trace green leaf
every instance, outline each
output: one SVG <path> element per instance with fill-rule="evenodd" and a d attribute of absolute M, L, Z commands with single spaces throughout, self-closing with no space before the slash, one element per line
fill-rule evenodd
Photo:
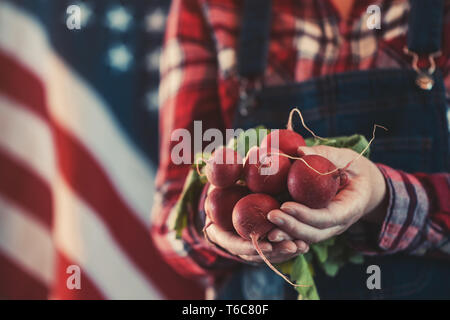
<path fill-rule="evenodd" d="M 249 129 L 241 133 L 236 139 L 234 145 L 234 150 L 239 152 L 242 157 L 245 157 L 250 149 L 255 146 L 259 146 L 262 141 L 266 135 L 271 131 L 263 126 L 257 126 L 259 127 Z"/>
<path fill-rule="evenodd" d="M 335 243 L 336 237 L 331 237 L 333 238 L 329 238 L 321 242 L 320 243 L 327 246 L 333 246 Z"/>
<path fill-rule="evenodd" d="M 297 284 L 308 285 L 308 287 L 296 287 L 296 289 L 299 294 L 299 299 L 306 300 L 320 300 L 313 278 L 312 274 L 310 270 L 309 265 L 307 261 L 303 255 L 299 255 L 295 260 L 292 273 L 290 277 L 291 277 L 291 281 L 295 281 Z"/>
<path fill-rule="evenodd" d="M 350 262 L 354 264 L 362 264 L 364 262 L 364 258 L 363 255 L 360 254 L 355 252 L 354 254 L 349 257 L 349 262 Z"/>
<path fill-rule="evenodd" d="M 336 276 L 341 266 L 341 264 L 336 261 L 326 261 L 325 263 L 321 265 L 321 266 L 323 270 L 327 275 L 332 277 Z"/>
<path fill-rule="evenodd" d="M 293 259 L 286 261 L 282 263 L 274 265 L 283 273 L 286 274 L 290 274 L 293 272 L 293 268 L 295 260 L 296 259 Z"/>
<path fill-rule="evenodd" d="M 316 243 L 318 244 L 313 245 L 310 247 L 311 249 L 316 255 L 320 263 L 322 263 L 326 261 L 328 257 L 328 247 L 326 244 L 320 243 Z"/>
<path fill-rule="evenodd" d="M 198 174 L 196 170 L 190 170 L 185 182 L 181 196 L 172 210 L 176 211 L 175 215 L 175 220 L 172 226 L 172 230 L 175 230 L 177 238 L 181 238 L 182 230 L 187 226 L 188 216 L 190 211 L 196 209 L 196 205 L 201 192 L 203 187 L 206 183 Z"/>
<path fill-rule="evenodd" d="M 211 153 L 204 153 L 200 152 L 196 154 L 194 158 L 194 162 L 191 167 L 194 169 L 197 169 L 197 166 L 200 170 L 201 169 L 206 165 L 206 160 L 207 160 L 211 157 Z"/>
<path fill-rule="evenodd" d="M 308 251 L 308 252 L 304 254 L 305 259 L 310 263 L 312 263 L 314 259 L 314 257 L 311 251 Z"/>

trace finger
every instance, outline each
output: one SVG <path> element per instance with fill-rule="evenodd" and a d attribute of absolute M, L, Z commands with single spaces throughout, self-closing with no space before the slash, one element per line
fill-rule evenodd
<path fill-rule="evenodd" d="M 283 231 L 279 229 L 273 229 L 273 230 L 269 232 L 268 237 L 267 237 L 269 241 L 274 242 L 280 242 L 286 240 L 292 240 L 292 237 L 287 234 Z"/>
<path fill-rule="evenodd" d="M 309 250 L 309 245 L 305 242 L 301 240 L 295 240 L 294 243 L 295 243 L 297 247 L 297 251 L 302 254 L 304 254 L 308 252 Z"/>
<path fill-rule="evenodd" d="M 253 255 L 257 253 L 251 241 L 246 240 L 237 235 L 232 232 L 226 231 L 220 228 L 216 224 L 212 224 L 206 231 L 210 240 L 225 249 L 229 252 L 234 255 Z M 270 243 L 266 241 L 260 241 L 259 244 L 260 247 L 263 252 L 269 252 L 273 249 Z"/>
<path fill-rule="evenodd" d="M 332 227 L 338 225 L 342 224 L 344 221 L 346 211 L 342 208 L 336 208 L 333 212 L 329 207 L 321 209 L 312 209 L 302 204 L 294 202 L 287 202 L 282 204 L 280 208 L 281 211 L 291 216 L 304 223 L 312 226 L 319 229 L 323 229 Z"/>
<path fill-rule="evenodd" d="M 291 240 L 292 242 L 292 237 L 285 233 L 285 232 L 278 229 L 274 229 L 269 233 L 268 238 L 270 241 L 275 242 L 280 242 L 284 240 Z M 309 248 L 309 245 L 305 242 L 301 240 L 293 240 L 295 244 L 297 247 L 297 252 L 302 253 L 302 254 L 308 252 Z M 273 244 L 273 251 L 277 250 L 276 244 Z M 276 241 L 271 240 L 273 237 Z M 280 238 L 284 238 L 282 239 L 280 241 Z"/>
<path fill-rule="evenodd" d="M 292 241 L 285 241 L 276 244 L 277 248 L 274 248 L 272 252 L 265 254 L 266 258 L 273 263 L 277 263 L 285 261 L 290 259 L 294 257 L 299 254 L 296 244 Z M 245 260 L 253 262 L 263 262 L 264 260 L 258 255 L 241 255 L 240 257 Z"/>
<path fill-rule="evenodd" d="M 319 155 L 328 158 L 328 154 L 330 153 L 330 150 L 337 149 L 333 147 L 318 145 L 320 146 L 314 146 L 310 147 L 302 146 L 298 147 L 297 152 L 300 156 L 300 154 L 307 155 Z"/>
<path fill-rule="evenodd" d="M 333 200 L 328 206 L 328 211 L 334 214 L 341 225 L 349 225 L 360 217 L 365 211 L 370 197 L 370 193 L 366 190 L 370 190 L 369 183 L 366 178 L 359 176 L 348 181 L 347 185 L 339 192 L 337 194 Z"/>
<path fill-rule="evenodd" d="M 346 187 L 341 190 L 329 204 L 328 207 L 320 209 L 312 209 L 304 205 L 294 202 L 289 202 L 283 203 L 280 209 L 284 212 L 294 217 L 298 220 L 304 223 L 320 229 L 324 229 L 336 226 L 349 224 L 352 221 L 361 213 L 365 211 L 364 204 L 369 196 L 364 190 L 368 190 L 367 183 L 364 179 L 357 177 L 348 183 Z"/>
<path fill-rule="evenodd" d="M 249 262 L 255 262 L 259 263 L 264 261 L 263 260 L 259 255 L 239 255 L 240 258 Z"/>
<path fill-rule="evenodd" d="M 274 261 L 284 261 L 298 253 L 298 249 L 296 243 L 292 241 L 283 241 L 279 243 L 273 244 L 273 249 L 270 253 L 265 253 L 266 258 L 273 262 Z M 248 261 L 257 262 L 263 262 L 262 258 L 258 255 L 240 255 L 240 257 Z"/>
<path fill-rule="evenodd" d="M 272 244 L 273 249 L 271 255 L 272 253 L 272 256 L 276 254 L 283 255 L 288 255 L 293 254 L 297 252 L 297 247 L 294 241 L 283 241 L 281 242 Z"/>
<path fill-rule="evenodd" d="M 313 148 L 309 147 L 308 147 L 300 146 L 302 147 L 298 147 L 297 151 L 297 155 L 300 157 L 302 157 L 306 155 L 316 154 L 316 153 Z"/>
<path fill-rule="evenodd" d="M 326 158 L 332 162 L 338 167 L 342 167 L 346 165 L 350 161 L 356 158 L 359 155 L 351 149 L 343 148 L 338 148 L 329 146 L 319 145 L 318 146 L 306 147 L 302 146 L 298 148 L 297 152 L 300 156 L 316 154 L 322 156 Z"/>
<path fill-rule="evenodd" d="M 285 213 L 280 210 L 274 210 L 269 213 L 268 218 L 271 222 L 278 226 L 279 228 L 287 233 L 295 239 L 303 240 L 309 243 L 316 243 L 321 241 L 327 239 L 332 236 L 340 233 L 344 228 L 340 226 L 337 226 L 325 229 L 318 229 L 306 224 L 299 221 L 293 217 Z"/>

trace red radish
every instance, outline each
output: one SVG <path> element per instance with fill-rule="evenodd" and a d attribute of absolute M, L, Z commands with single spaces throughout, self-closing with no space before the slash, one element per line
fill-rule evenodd
<path fill-rule="evenodd" d="M 210 183 L 217 187 L 223 188 L 231 186 L 239 179 L 242 173 L 243 167 L 242 165 L 243 161 L 241 156 L 236 152 L 232 149 L 223 147 L 219 147 L 213 154 L 211 158 L 206 161 L 205 172 L 207 178 Z"/>
<path fill-rule="evenodd" d="M 317 209 L 326 207 L 336 194 L 341 184 L 341 180 L 346 183 L 346 174 L 343 170 L 339 169 L 329 160 L 319 155 L 304 155 L 301 160 L 296 160 L 291 166 L 288 176 L 288 189 L 290 194 L 294 200 L 311 208 Z M 334 173 L 324 174 L 333 171 Z"/>
<path fill-rule="evenodd" d="M 246 196 L 237 202 L 233 210 L 232 219 L 234 228 L 241 237 L 252 242 L 253 246 L 266 264 L 276 273 L 293 286 L 303 286 L 292 283 L 288 278 L 275 268 L 265 256 L 259 246 L 258 241 L 265 238 L 269 232 L 275 227 L 267 218 L 268 213 L 273 210 L 278 209 L 280 205 L 274 198 L 268 195 L 259 193 L 255 193 Z"/>
<path fill-rule="evenodd" d="M 293 130 L 285 129 L 272 130 L 266 137 L 265 137 L 261 143 L 260 147 L 268 149 L 275 148 L 279 149 L 281 152 L 290 156 L 297 156 L 297 151 L 298 147 L 303 146 L 307 146 L 302 136 Z M 276 135 L 278 135 L 278 140 L 276 136 Z"/>
<path fill-rule="evenodd" d="M 215 224 L 224 230 L 229 231 L 234 230 L 232 220 L 232 215 L 233 209 L 235 205 L 240 199 L 244 197 L 249 193 L 247 188 L 239 185 L 235 185 L 227 188 L 215 188 L 210 192 L 209 192 L 205 202 L 205 211 L 211 222 Z"/>
<path fill-rule="evenodd" d="M 286 183 L 290 165 L 290 161 L 287 157 L 279 155 L 280 151 L 277 149 L 271 149 L 269 153 L 267 149 L 255 147 L 249 151 L 244 167 L 244 178 L 248 187 L 252 192 L 259 193 L 265 193 L 273 195 L 278 194 L 286 190 Z"/>
<path fill-rule="evenodd" d="M 257 240 L 265 237 L 269 231 L 275 227 L 266 217 L 271 210 L 278 209 L 280 206 L 277 200 L 270 196 L 265 194 L 254 193 L 244 197 L 238 201 L 234 207 L 232 215 L 232 222 L 235 229 L 240 236 L 245 239 L 250 240 L 254 238 Z"/>

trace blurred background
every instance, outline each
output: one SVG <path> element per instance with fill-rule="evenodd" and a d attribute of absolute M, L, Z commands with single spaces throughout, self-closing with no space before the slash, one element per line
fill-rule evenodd
<path fill-rule="evenodd" d="M 177 275 L 162 259 L 153 245 L 149 233 L 149 226 L 154 186 L 154 177 L 158 159 L 158 101 L 159 59 L 166 18 L 170 5 L 169 0 L 85 0 L 0 0 L 0 299 L 202 299 L 204 293 L 197 285 Z M 81 270 L 81 289 L 69 290 L 67 284 L 73 264 Z"/>

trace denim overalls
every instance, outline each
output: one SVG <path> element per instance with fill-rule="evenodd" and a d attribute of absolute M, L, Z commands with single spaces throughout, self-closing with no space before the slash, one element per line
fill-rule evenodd
<path fill-rule="evenodd" d="M 351 135 L 357 132 L 370 138 L 374 122 L 390 128 L 388 133 L 379 132 L 372 149 L 370 160 L 409 172 L 436 172 L 449 170 L 449 147 L 444 85 L 441 70 L 436 70 L 431 77 L 435 81 L 431 90 L 427 81 L 421 89 L 417 81 L 419 73 L 411 68 L 410 70 L 388 69 L 350 72 L 324 76 L 300 83 L 271 87 L 260 86 L 243 88 L 235 119 L 235 128 L 250 128 L 262 124 L 269 128 L 285 128 L 289 110 L 295 106 L 300 108 L 310 128 L 322 136 Z M 363 265 L 347 265 L 333 279 L 318 271 L 315 279 L 321 299 L 393 299 L 450 298 L 450 264 L 446 262 L 398 254 L 389 256 L 366 257 Z M 244 5 L 243 20 L 239 43 L 238 70 L 242 79 L 254 79 L 261 75 L 265 69 L 270 26 L 271 0 L 247 0 Z M 255 267 L 244 265 L 218 292 L 218 299 L 296 299 L 296 293 L 284 281 L 265 266 Z M 409 50 L 422 54 L 431 54 L 441 48 L 443 1 L 412 0 L 407 41 Z M 373 264 L 380 266 L 382 290 L 367 290 L 367 266 Z M 309 136 L 301 127 L 293 127 L 304 136 Z"/>

